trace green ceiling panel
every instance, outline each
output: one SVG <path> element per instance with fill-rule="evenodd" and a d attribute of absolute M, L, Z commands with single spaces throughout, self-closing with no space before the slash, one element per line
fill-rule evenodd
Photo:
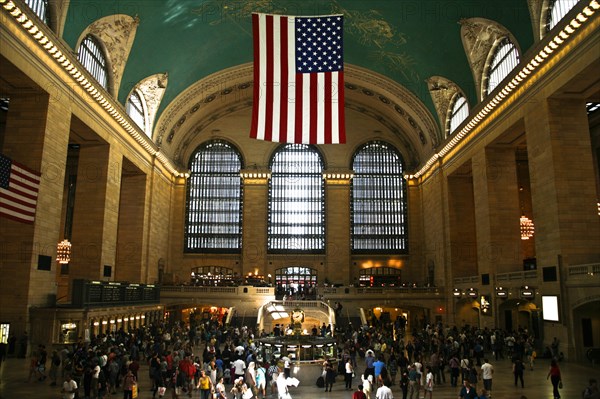
<path fill-rule="evenodd" d="M 125 14 L 139 17 L 140 22 L 118 94 L 119 100 L 124 103 L 129 92 L 136 83 L 152 74 L 168 72 L 169 82 L 159 113 L 180 93 L 194 83 L 210 74 L 229 67 L 252 61 L 252 45 L 251 12 L 264 12 L 291 15 L 321 15 L 340 12 L 345 15 L 344 46 L 345 62 L 370 69 L 386 76 L 410 89 L 435 114 L 425 79 L 434 75 L 441 75 L 457 83 L 467 94 L 472 105 L 476 103 L 475 88 L 460 36 L 460 19 L 479 17 L 493 20 L 505 26 L 516 38 L 522 50 L 526 51 L 534 43 L 527 0 L 474 0 L 470 1 L 430 0 L 406 1 L 402 0 L 276 1 L 216 1 L 158 0 L 128 1 L 106 0 L 93 2 L 88 0 L 71 0 L 64 33 L 64 40 L 73 47 L 84 29 L 97 19 L 114 14 Z"/>

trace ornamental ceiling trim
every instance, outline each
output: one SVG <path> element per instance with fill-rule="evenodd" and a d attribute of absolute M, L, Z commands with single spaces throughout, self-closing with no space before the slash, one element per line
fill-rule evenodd
<path fill-rule="evenodd" d="M 221 71 L 199 81 L 181 94 L 165 109 L 156 125 L 156 143 L 167 152 L 172 152 L 175 161 L 180 162 L 181 146 L 179 142 L 187 141 L 180 132 L 198 131 L 198 126 L 204 126 L 205 122 L 197 123 L 198 114 L 203 122 L 206 118 L 202 117 L 203 108 L 210 108 L 211 115 L 210 120 L 216 120 L 215 109 L 208 104 L 225 104 L 231 109 L 239 109 L 237 104 L 252 101 L 253 64 L 245 64 L 240 66 Z M 348 99 L 358 93 L 373 99 L 378 99 L 377 106 L 387 106 L 395 116 L 401 117 L 412 130 L 422 147 L 431 146 L 426 149 L 433 149 L 440 141 L 439 130 L 431 114 L 415 95 L 407 89 L 365 69 L 346 65 L 345 72 L 346 102 L 350 104 Z M 424 151 L 416 151 L 414 146 L 410 144 L 411 159 L 419 159 L 415 154 Z M 224 110 L 217 110 L 217 114 L 222 118 Z"/>

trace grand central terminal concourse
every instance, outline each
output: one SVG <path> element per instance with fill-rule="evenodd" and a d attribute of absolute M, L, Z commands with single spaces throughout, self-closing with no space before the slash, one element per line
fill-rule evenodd
<path fill-rule="evenodd" d="M 470 379 L 480 398 L 579 398 L 600 371 L 600 0 L 302 0 L 243 1 L 235 0 L 0 0 L 0 398 L 159 398 L 359 398 L 358 385 L 378 399 L 403 398 L 403 386 L 418 398 L 474 397 L 462 382 Z"/>

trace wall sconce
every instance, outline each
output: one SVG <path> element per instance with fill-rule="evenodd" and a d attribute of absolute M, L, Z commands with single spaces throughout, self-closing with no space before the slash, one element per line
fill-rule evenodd
<path fill-rule="evenodd" d="M 525 299 L 529 299 L 534 297 L 535 295 L 535 289 L 532 287 L 526 285 L 526 286 L 521 287 L 520 294 L 521 298 Z"/>
<path fill-rule="evenodd" d="M 460 289 L 456 288 L 455 288 L 452 293 L 452 295 L 456 298 L 460 298 L 462 295 L 462 293 Z"/>
<path fill-rule="evenodd" d="M 68 264 L 70 261 L 71 252 L 72 244 L 66 239 L 63 240 L 57 244 L 57 262 L 61 264 Z"/>
<path fill-rule="evenodd" d="M 504 298 L 508 297 L 508 293 L 509 294 L 507 289 L 503 287 L 496 287 L 496 296 L 499 297 Z"/>
<path fill-rule="evenodd" d="M 473 298 L 477 298 L 478 296 L 478 292 L 475 288 L 471 287 L 466 291 L 466 295 L 469 297 Z"/>

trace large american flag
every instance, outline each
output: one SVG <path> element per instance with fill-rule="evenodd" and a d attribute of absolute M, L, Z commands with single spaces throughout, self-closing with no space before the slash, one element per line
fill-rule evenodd
<path fill-rule="evenodd" d="M 343 53 L 343 17 L 339 15 L 308 17 L 296 17 L 254 13 L 252 17 L 253 21 L 254 55 L 254 89 L 252 123 L 250 137 L 258 139 L 285 143 L 328 144 L 345 143 Z"/>
<path fill-rule="evenodd" d="M 0 153 L 0 215 L 17 221 L 30 224 L 34 222 L 40 181 L 40 173 L 31 170 L 13 161 Z"/>

